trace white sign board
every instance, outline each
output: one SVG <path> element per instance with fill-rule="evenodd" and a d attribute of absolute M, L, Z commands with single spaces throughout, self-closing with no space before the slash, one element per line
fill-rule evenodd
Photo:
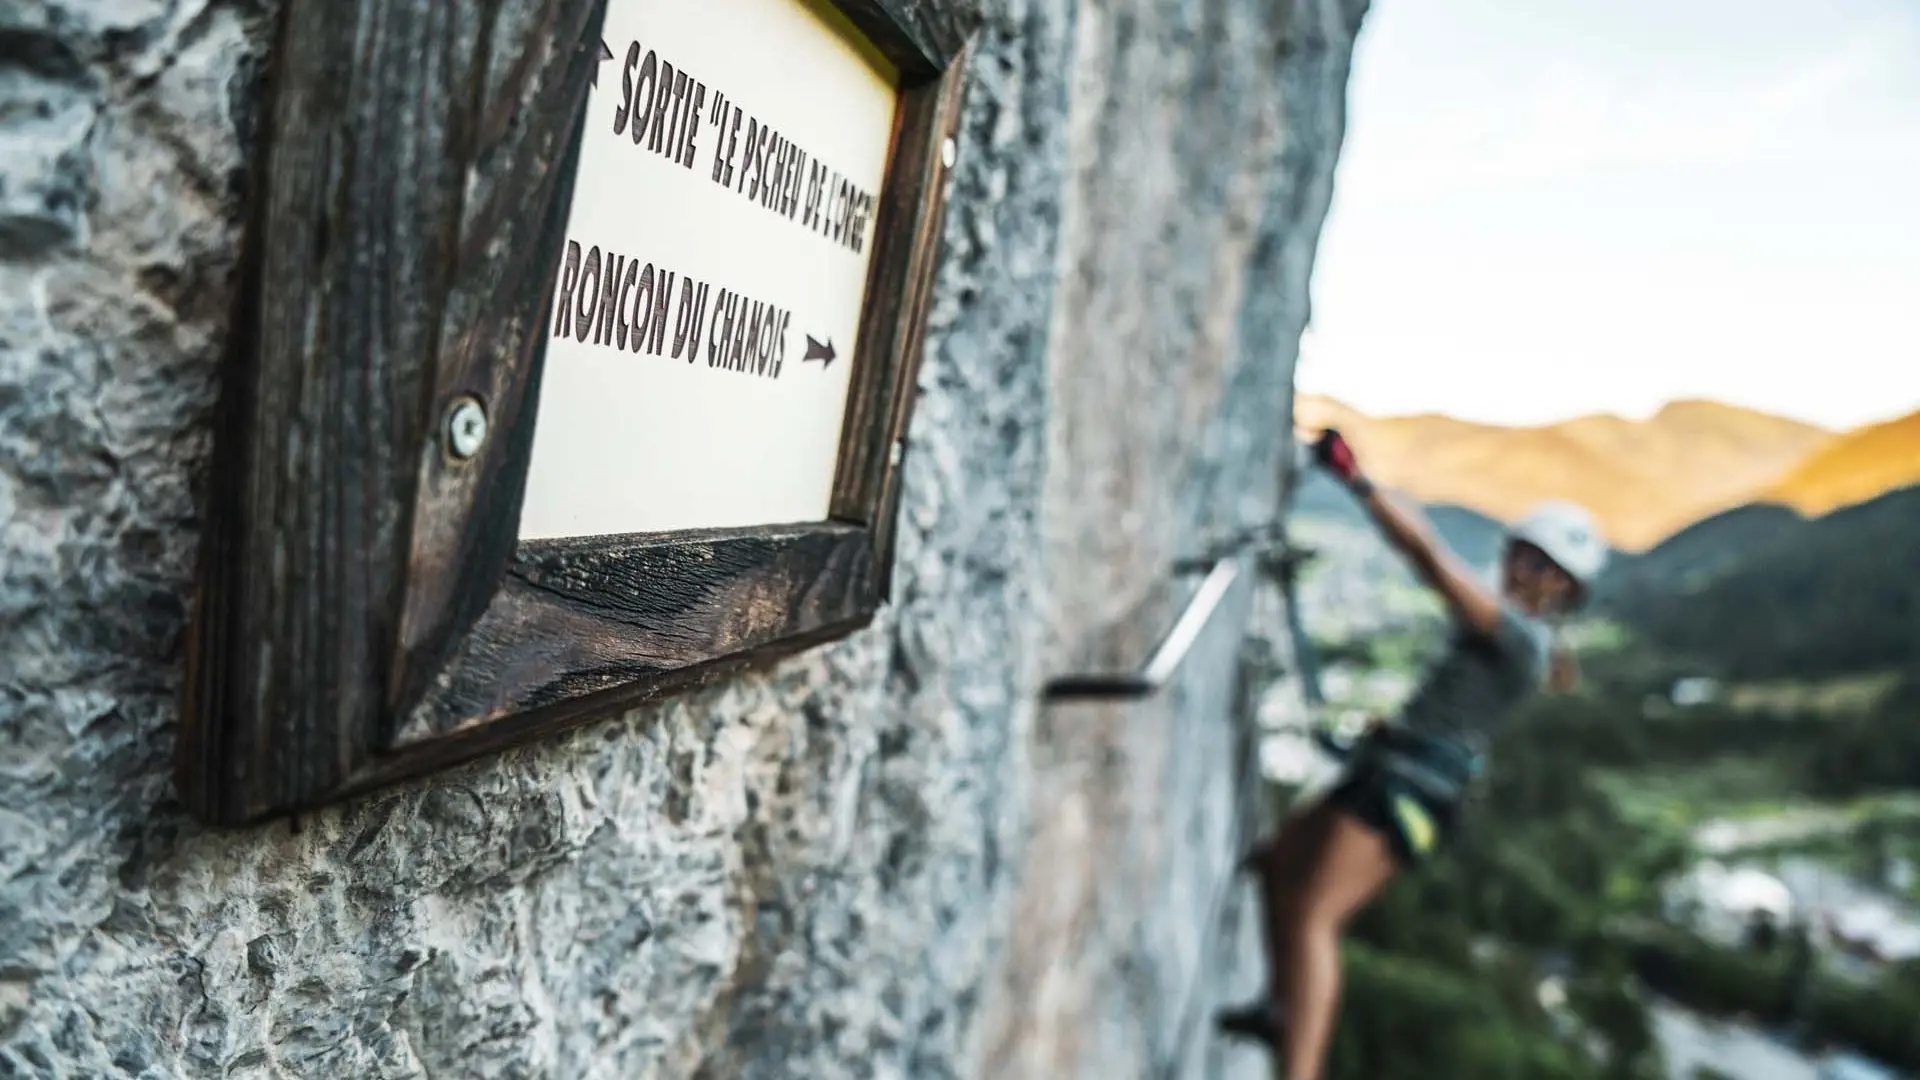
<path fill-rule="evenodd" d="M 813 522 L 827 518 L 871 255 L 875 212 L 889 157 L 898 77 L 829 3 L 814 0 L 609 0 L 598 72 L 590 98 L 564 252 L 557 273 L 520 536 L 530 539 Z"/>

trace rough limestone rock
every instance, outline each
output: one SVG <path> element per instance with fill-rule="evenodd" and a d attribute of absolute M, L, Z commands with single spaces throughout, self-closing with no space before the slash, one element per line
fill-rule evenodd
<path fill-rule="evenodd" d="M 1254 1077 L 1264 1062 L 1207 1037 L 1205 1011 L 1259 985 L 1245 905 L 1227 871 L 1257 806 L 1249 701 L 1273 666 L 1242 663 L 1251 585 L 1236 590 L 1168 694 L 1137 707 L 1041 709 L 1043 681 L 1071 664 L 1137 660 L 1181 600 L 1163 581 L 1173 558 L 1275 510 L 1305 286 L 1341 135 L 1347 62 L 1364 0 L 988 0 L 909 452 L 895 601 L 871 630 L 758 675 L 285 824 L 209 831 L 181 814 L 169 782 L 182 638 L 257 91 L 275 11 L 269 0 L 0 0 L 0 1077 Z"/>

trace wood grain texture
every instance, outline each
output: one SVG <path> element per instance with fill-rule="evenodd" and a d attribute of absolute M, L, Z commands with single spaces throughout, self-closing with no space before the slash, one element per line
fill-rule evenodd
<path fill-rule="evenodd" d="M 487 31 L 489 65 L 477 74 L 470 108 L 458 133 L 460 160 L 475 163 L 450 253 L 457 270 L 442 306 L 429 420 L 443 426 L 456 400 L 469 396 L 483 403 L 493 433 L 476 457 L 461 462 L 447 452 L 443 429 L 421 443 L 398 646 L 387 692 L 391 714 L 420 696 L 458 638 L 479 617 L 513 555 L 532 442 L 532 406 L 538 401 L 538 355 L 544 348 L 557 253 L 564 241 L 590 80 L 598 63 L 605 0 L 577 4 L 548 0 L 542 7 L 504 8 Z M 545 43 L 534 49 L 513 47 L 527 41 Z"/>
<path fill-rule="evenodd" d="M 834 517 L 868 524 L 876 533 L 875 553 L 882 567 L 878 585 L 883 597 L 890 589 L 893 532 L 898 503 L 898 479 L 924 346 L 926 321 L 943 241 L 943 226 L 950 171 L 943 160 L 946 143 L 957 138 L 963 104 L 970 47 L 963 44 L 943 78 L 903 90 L 887 187 L 881 203 L 859 348 L 867 360 L 856 369 L 842 439 L 833 502 Z"/>
<path fill-rule="evenodd" d="M 606 715 L 736 668 L 785 655 L 865 626 L 886 596 L 897 491 L 896 446 L 907 425 L 939 244 L 947 179 L 940 150 L 959 120 L 970 4 L 836 0 L 907 73 L 877 220 L 874 260 L 830 523 L 519 544 L 517 537 L 553 288 L 606 0 L 290 0 L 282 12 L 270 110 L 226 377 L 178 753 L 179 787 L 198 817 L 229 824 L 289 812 Z M 467 395 L 484 403 L 491 430 L 478 455 L 460 461 L 446 451 L 445 416 Z"/>
<path fill-rule="evenodd" d="M 474 255 L 475 235 L 488 226 L 534 241 L 550 216 L 537 181 L 524 200 L 501 199 L 499 189 L 561 170 L 592 66 L 567 63 L 585 19 L 598 20 L 599 6 L 556 0 L 290 0 L 281 12 L 243 295 L 228 363 L 178 759 L 180 785 L 194 811 L 211 820 L 236 821 L 312 801 L 338 786 L 383 742 L 414 495 L 425 454 L 438 445 L 435 361 L 443 346 L 459 356 L 462 340 L 447 329 L 487 302 L 493 327 L 540 317 L 540 282 Z M 515 125 L 556 128 L 562 137 L 515 141 Z"/>
<path fill-rule="evenodd" d="M 395 740 L 394 749 L 415 748 L 453 734 L 545 709 L 565 718 L 582 699 L 619 692 L 595 702 L 601 708 L 641 702 L 696 676 L 710 664 L 772 660 L 830 630 L 837 636 L 867 623 L 877 607 L 871 534 L 852 526 L 797 526 L 785 528 L 527 543 L 489 608 Z"/>

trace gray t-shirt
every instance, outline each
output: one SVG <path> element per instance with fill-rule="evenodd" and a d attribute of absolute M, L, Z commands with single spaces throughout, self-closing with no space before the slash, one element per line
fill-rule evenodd
<path fill-rule="evenodd" d="M 1484 751 L 1487 740 L 1520 705 L 1543 685 L 1549 660 L 1552 633 L 1546 625 L 1509 605 L 1502 605 L 1502 618 L 1494 634 L 1485 635 L 1457 624 L 1446 655 L 1428 672 L 1425 681 L 1402 709 L 1400 724 L 1414 732 L 1455 740 L 1476 751 Z"/>

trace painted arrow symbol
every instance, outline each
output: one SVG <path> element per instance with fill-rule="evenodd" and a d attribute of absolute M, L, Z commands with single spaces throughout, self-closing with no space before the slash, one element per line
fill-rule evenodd
<path fill-rule="evenodd" d="M 822 362 L 823 368 L 831 365 L 837 354 L 830 340 L 824 344 L 814 339 L 811 335 L 807 335 L 807 350 L 803 358 L 803 362 L 818 360 Z"/>
<path fill-rule="evenodd" d="M 599 69 L 604 62 L 614 58 L 614 54 L 603 38 L 600 43 L 600 54 L 591 79 L 591 85 L 597 87 Z"/>

